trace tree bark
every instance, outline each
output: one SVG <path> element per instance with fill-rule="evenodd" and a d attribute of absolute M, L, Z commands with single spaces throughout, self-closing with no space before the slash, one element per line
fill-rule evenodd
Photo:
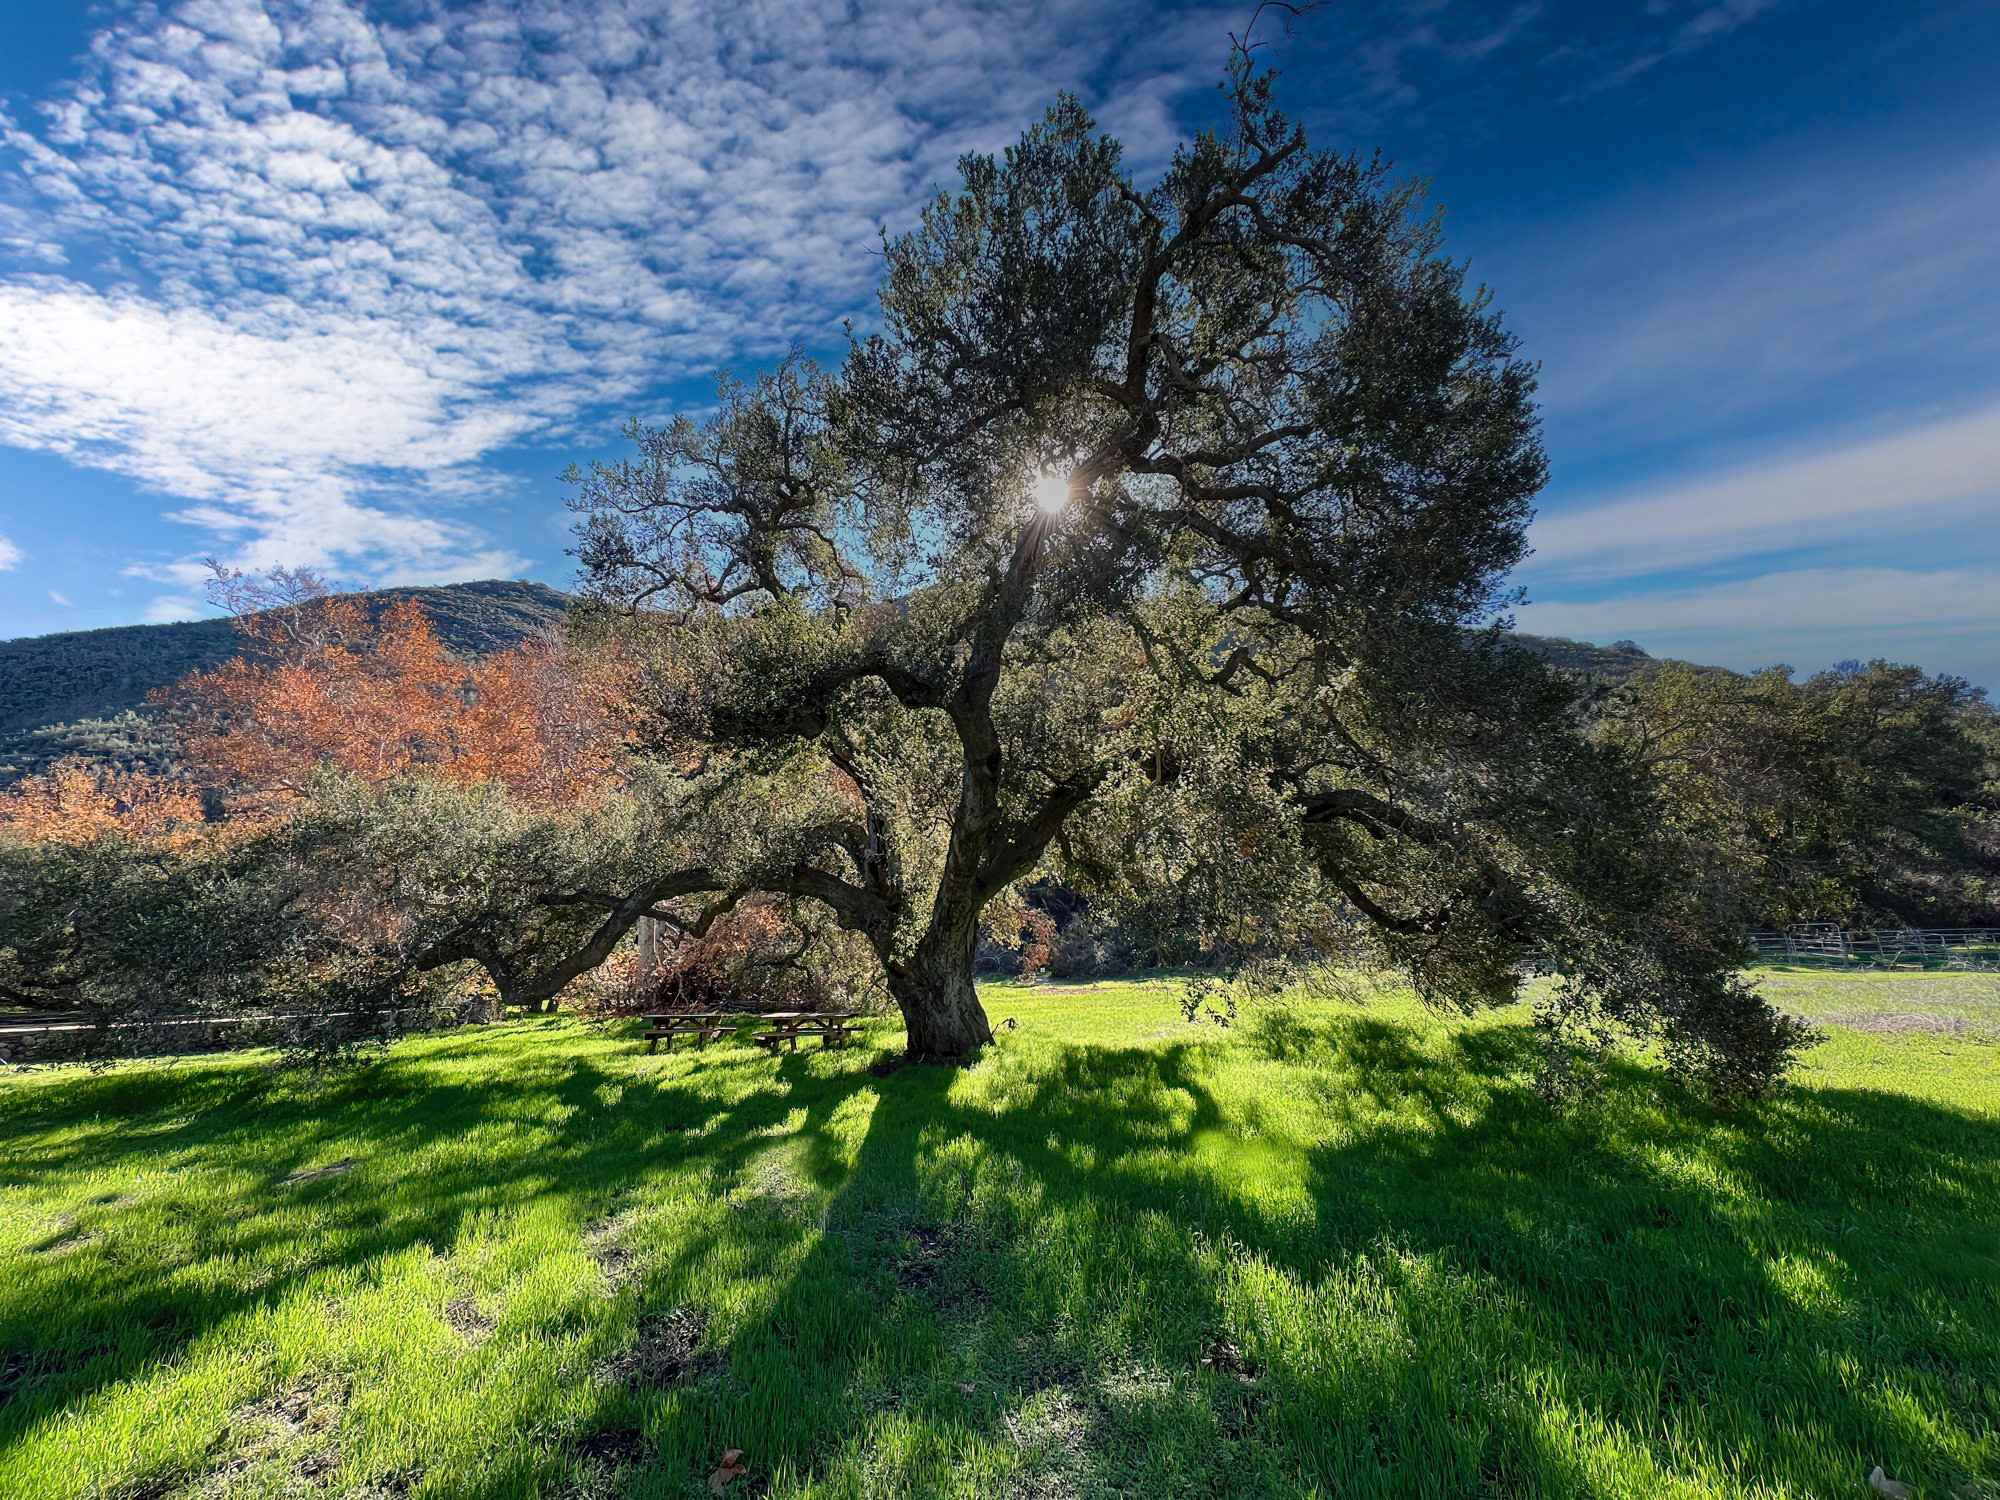
<path fill-rule="evenodd" d="M 939 914 L 907 962 L 888 966 L 889 988 L 900 1009 L 906 1026 L 906 1055 L 913 1061 L 958 1061 L 968 1059 L 993 1039 L 990 1023 L 976 993 L 972 968 L 978 940 L 978 911 L 967 906 Z"/>
<path fill-rule="evenodd" d="M 636 924 L 640 979 L 649 994 L 657 979 L 664 955 L 665 945 L 663 941 L 664 925 L 660 920 L 650 917 L 641 917 Z"/>

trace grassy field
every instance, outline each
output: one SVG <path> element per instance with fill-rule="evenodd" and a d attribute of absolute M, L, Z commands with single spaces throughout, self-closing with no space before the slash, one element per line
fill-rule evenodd
<path fill-rule="evenodd" d="M 743 1045 L 647 1057 L 630 1032 L 541 1019 L 403 1043 L 375 1064 L 321 1079 L 274 1070 L 264 1056 L 10 1074 L 0 1094 L 0 1496 L 705 1497 L 723 1449 L 746 1451 L 729 1496 L 1863 1496 L 1876 1463 L 1923 1496 L 2000 1496 L 2000 1078 L 1990 989 L 1916 994 L 1895 977 L 1769 974 L 1787 1008 L 1844 1018 L 1781 1100 L 1730 1115 L 1685 1102 L 1636 1059 L 1577 1111 L 1556 1115 L 1529 1092 L 1534 1046 L 1525 1008 L 1448 1024 L 1393 996 L 1364 1006 L 1261 1006 L 1229 1033 L 1183 1025 L 1166 988 L 987 991 L 1003 1040 L 976 1069 L 868 1072 L 896 1033 L 844 1053 L 772 1058 Z M 1966 1017 L 1965 1024 L 1874 1024 L 1911 1015 Z"/>

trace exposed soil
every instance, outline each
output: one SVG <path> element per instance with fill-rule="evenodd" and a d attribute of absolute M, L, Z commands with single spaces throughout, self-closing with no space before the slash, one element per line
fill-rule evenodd
<path fill-rule="evenodd" d="M 1207 1373 L 1234 1375 L 1241 1379 L 1254 1379 L 1262 1370 L 1261 1363 L 1245 1355 L 1240 1345 L 1231 1339 L 1218 1336 L 1205 1344 L 1198 1360 L 1198 1368 Z"/>
<path fill-rule="evenodd" d="M 463 1295 L 449 1303 L 444 1311 L 447 1321 L 470 1345 L 477 1346 L 490 1337 L 495 1321 L 480 1312 L 474 1298 Z"/>
<path fill-rule="evenodd" d="M 637 1266 L 636 1254 L 617 1243 L 615 1237 L 622 1226 L 622 1221 L 614 1216 L 592 1221 L 584 1229 L 586 1252 L 605 1277 L 608 1291 L 615 1292 L 631 1280 Z"/>
<path fill-rule="evenodd" d="M 896 1273 L 898 1285 L 909 1290 L 927 1289 L 936 1282 L 949 1253 L 945 1234 L 934 1228 L 918 1226 L 908 1230 L 914 1247 L 898 1263 Z"/>
<path fill-rule="evenodd" d="M 634 1341 L 599 1368 L 599 1377 L 605 1384 L 658 1387 L 691 1381 L 720 1363 L 713 1353 L 697 1354 L 696 1350 L 707 1325 L 707 1314 L 699 1308 L 681 1307 L 667 1313 L 649 1313 L 641 1316 Z"/>
<path fill-rule="evenodd" d="M 345 1402 L 345 1392 L 304 1384 L 235 1410 L 228 1425 L 231 1437 L 241 1434 L 235 1454 L 221 1468 L 222 1476 L 233 1477 L 270 1461 L 296 1446 L 309 1449 L 291 1464 L 292 1478 L 325 1483 L 341 1465 L 341 1452 L 332 1435 Z"/>
<path fill-rule="evenodd" d="M 576 1441 L 571 1449 L 579 1459 L 608 1475 L 622 1469 L 640 1466 L 651 1456 L 652 1449 L 641 1433 L 634 1429 L 625 1428 L 592 1433 Z"/>

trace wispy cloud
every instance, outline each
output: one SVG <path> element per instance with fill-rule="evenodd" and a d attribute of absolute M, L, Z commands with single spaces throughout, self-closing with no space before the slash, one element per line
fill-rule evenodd
<path fill-rule="evenodd" d="M 175 514 L 234 546 L 244 561 L 334 562 L 378 576 L 515 568 L 448 508 L 481 493 L 480 458 L 503 446 L 568 435 L 648 386 L 773 352 L 795 337 L 830 343 L 841 315 L 865 305 L 879 224 L 903 219 L 961 151 L 1001 146 L 1064 84 L 1080 86 L 1144 154 L 1168 144 L 1174 98 L 1213 71 L 1233 7 L 1138 18 L 1078 0 L 1024 0 L 975 9 L 904 0 L 858 12 L 838 0 L 690 7 L 661 0 L 400 7 L 389 15 L 351 0 L 188 0 L 134 12 L 95 38 L 88 75 L 48 103 L 39 129 L 0 118 L 15 164 L 45 205 L 41 218 L 0 220 L 17 271 L 0 282 L 0 440 L 114 471 L 193 503 Z"/>
<path fill-rule="evenodd" d="M 66 608 L 72 607 L 71 601 L 59 592 L 55 590 L 48 590 L 48 597 L 59 606 Z"/>
<path fill-rule="evenodd" d="M 1935 423 L 1811 456 L 1789 458 L 1548 515 L 1531 528 L 1533 574 L 1567 580 L 1651 575 L 1774 551 L 1796 551 L 1961 520 L 1972 522 L 1972 536 L 1995 542 L 1993 517 L 2000 502 L 2000 404 L 1950 421 Z"/>
<path fill-rule="evenodd" d="M 1635 6 L 1611 6 L 1592 0 L 1518 0 L 1507 6 L 1480 0 L 1363 0 L 1339 7 L 1339 24 L 1322 33 L 1323 60 L 1349 84 L 1343 97 L 1322 101 L 1343 117 L 1366 118 L 1382 114 L 1477 120 L 1483 132 L 1497 94 L 1519 83 L 1508 61 L 1537 73 L 1536 104 L 1567 106 L 1624 87 L 1662 64 L 1726 41 L 1760 16 L 1783 7 L 1785 0 L 1663 0 Z"/>
<path fill-rule="evenodd" d="M 1947 151 L 1879 148 L 1865 157 L 1751 160 L 1696 192 L 1647 192 L 1644 203 L 1616 201 L 1557 236 L 1543 231 L 1531 248 L 1536 275 L 1510 277 L 1510 312 L 1535 331 L 1545 398 L 1558 412 L 1653 432 L 1704 425 L 1734 413 L 1814 404 L 1832 383 L 1868 381 L 1870 403 L 1879 402 L 1890 372 L 1899 390 L 1923 389 L 1926 376 L 1989 375 L 2000 355 L 2000 303 L 1966 293 L 2000 279 L 2000 242 L 1989 230 L 2000 213 L 2000 148 L 1983 139 Z"/>
<path fill-rule="evenodd" d="M 1637 591 L 1594 603 L 1548 603 L 1531 606 L 1534 629 L 1566 634 L 1577 628 L 1617 629 L 1622 633 L 1661 631 L 1725 638 L 1747 630 L 1767 634 L 1775 631 L 1848 632 L 1863 651 L 1866 639 L 1883 627 L 1992 629 L 2000 626 L 2000 597 L 1985 569 L 1922 571 L 1875 568 L 1838 568 L 1772 572 L 1755 577 L 1692 587 Z"/>
<path fill-rule="evenodd" d="M 1773 571 L 1754 577 L 1690 586 L 1628 591 L 1597 601 L 1557 601 L 1534 604 L 1520 611 L 1520 628 L 1534 633 L 1600 641 L 1632 637 L 1657 655 L 1675 655 L 1745 670 L 1781 662 L 1812 670 L 1842 659 L 1890 656 L 1988 683 L 2000 681 L 2000 595 L 1987 568 L 1946 568 L 1933 571 L 1854 567 Z"/>
<path fill-rule="evenodd" d="M 19 547 L 3 534 L 0 534 L 0 571 L 11 571 L 22 561 L 23 555 Z"/>
<path fill-rule="evenodd" d="M 1573 91 L 1579 98 L 1620 87 L 1663 63 L 1725 39 L 1758 16 L 1777 9 L 1788 0 L 1650 0 L 1641 13 L 1654 24 L 1637 27 L 1622 39 L 1624 45 L 1593 47 L 1572 41 L 1546 58 L 1549 63 L 1589 64 Z"/>

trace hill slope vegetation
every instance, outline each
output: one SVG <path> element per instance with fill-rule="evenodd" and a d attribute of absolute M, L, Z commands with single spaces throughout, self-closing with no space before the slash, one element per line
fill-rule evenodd
<path fill-rule="evenodd" d="M 37 771 L 62 755 L 77 754 L 124 764 L 158 764 L 170 751 L 146 715 L 147 695 L 192 671 L 211 669 L 239 653 L 241 640 L 230 618 L 59 633 L 0 642 L 0 781 Z M 463 655 L 486 655 L 564 618 L 569 596 L 544 584 L 512 580 L 489 580 L 441 586 L 382 589 L 360 595 L 373 615 L 406 598 L 420 601 L 447 647 Z"/>

